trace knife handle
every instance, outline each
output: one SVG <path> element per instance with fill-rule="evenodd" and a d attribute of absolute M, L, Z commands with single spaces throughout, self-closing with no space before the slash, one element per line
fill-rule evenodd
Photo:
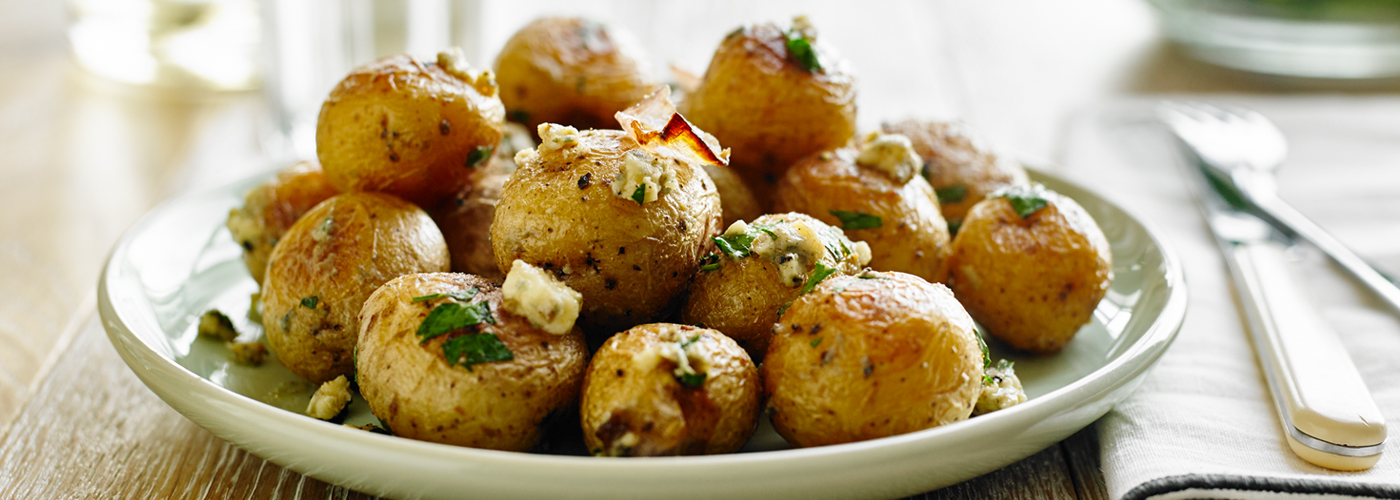
<path fill-rule="evenodd" d="M 1337 336 L 1303 292 L 1281 244 L 1271 241 L 1230 244 L 1225 250 L 1253 333 L 1254 347 L 1265 372 L 1290 447 L 1303 459 L 1320 466 L 1340 470 L 1363 470 L 1379 461 L 1386 434 L 1385 422 L 1354 364 Z"/>

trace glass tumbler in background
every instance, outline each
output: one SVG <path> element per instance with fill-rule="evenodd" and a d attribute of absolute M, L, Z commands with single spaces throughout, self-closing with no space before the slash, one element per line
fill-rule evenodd
<path fill-rule="evenodd" d="M 246 90 L 258 84 L 258 45 L 260 37 L 258 6 L 255 0 L 69 0 L 70 17 L 68 34 L 73 54 L 79 65 L 96 74 L 125 83 L 175 89 Z"/>
<path fill-rule="evenodd" d="M 478 33 L 480 6 L 479 0 L 261 0 L 264 35 L 264 87 L 275 123 L 276 135 L 269 146 L 275 156 L 314 158 L 316 121 L 322 103 L 336 84 L 354 67 L 382 57 L 405 53 L 431 61 L 440 50 L 454 45 L 462 47 L 472 65 L 483 67 L 489 64 L 482 60 Z"/>
<path fill-rule="evenodd" d="M 1260 73 L 1303 77 L 1345 79 L 1400 77 L 1400 0 L 1150 0 L 1158 10 L 1165 33 L 1179 43 L 1192 57 L 1218 65 Z"/>

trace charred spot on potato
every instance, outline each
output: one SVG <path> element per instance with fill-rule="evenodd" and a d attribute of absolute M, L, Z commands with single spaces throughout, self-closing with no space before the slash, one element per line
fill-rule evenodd
<path fill-rule="evenodd" d="M 614 290 L 617 286 L 618 283 L 616 279 L 610 278 L 605 279 L 605 288 L 608 290 Z"/>
<path fill-rule="evenodd" d="M 451 131 L 451 125 L 446 119 L 442 119 L 439 124 L 439 130 L 442 135 L 449 135 Z"/>
<path fill-rule="evenodd" d="M 579 189 L 586 189 L 591 183 L 592 176 L 590 171 L 581 176 L 578 181 L 578 185 Z"/>
<path fill-rule="evenodd" d="M 253 242 L 248 240 L 243 240 L 241 244 L 244 250 L 249 252 L 253 251 L 254 247 Z"/>

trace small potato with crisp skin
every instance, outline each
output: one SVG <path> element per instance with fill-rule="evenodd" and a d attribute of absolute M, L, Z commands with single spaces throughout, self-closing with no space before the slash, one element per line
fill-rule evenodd
<path fill-rule="evenodd" d="M 911 120 L 901 122 L 881 125 L 885 133 L 906 135 L 925 162 L 924 175 L 938 194 L 942 214 L 952 228 L 957 228 L 971 207 L 1000 188 L 1028 184 L 1026 172 L 1019 163 L 999 156 L 973 137 L 966 126 L 959 123 Z"/>
<path fill-rule="evenodd" d="M 389 57 L 356 68 L 334 88 L 320 110 L 316 135 L 317 155 L 331 184 L 341 191 L 372 191 L 392 194 L 423 207 L 433 207 L 437 202 L 461 191 L 476 179 L 503 135 L 504 112 L 491 71 L 473 71 L 457 51 L 440 53 L 436 62 L 422 62 L 405 55 Z"/>
<path fill-rule="evenodd" d="M 699 164 L 646 149 L 627 133 L 616 129 L 580 131 L 548 123 L 540 127 L 543 140 L 538 149 L 517 154 L 519 168 L 504 184 L 491 229 L 491 243 L 499 270 L 507 271 L 516 258 L 554 273 L 583 297 L 582 323 L 586 332 L 604 337 L 639 324 L 655 321 L 674 311 L 704 255 L 710 237 L 718 233 L 721 214 L 719 194 Z M 650 169 L 651 174 L 631 177 L 627 173 Z M 630 178 L 646 181 L 633 189 Z"/>
<path fill-rule="evenodd" d="M 249 192 L 242 207 L 231 210 L 226 224 L 235 240 L 242 246 L 244 262 L 255 281 L 261 285 L 274 246 L 292 225 L 304 214 L 316 205 L 339 192 L 327 182 L 320 165 L 314 161 L 301 161 L 287 168 Z"/>
<path fill-rule="evenodd" d="M 576 327 L 555 335 L 533 325 L 530 320 L 505 308 L 501 287 L 477 276 L 455 273 L 404 275 L 381 286 L 365 303 L 360 316 L 359 348 L 356 361 L 359 388 L 373 413 L 398 437 L 486 449 L 526 451 L 538 443 L 544 427 L 571 414 L 577 403 L 588 358 L 581 331 Z M 430 338 L 417 334 L 436 308 L 472 305 L 487 310 L 490 318 Z"/>
<path fill-rule="evenodd" d="M 501 98 L 512 120 L 521 122 L 532 132 L 542 123 L 554 123 L 573 126 L 581 130 L 591 128 L 615 128 L 614 114 L 636 103 L 658 85 L 648 73 L 647 58 L 624 32 L 594 21 L 572 17 L 544 17 L 531 22 L 512 35 L 502 48 L 495 62 L 495 71 L 501 86 Z"/>
<path fill-rule="evenodd" d="M 833 151 L 808 157 L 789 169 L 778 186 L 774 210 L 781 212 L 798 212 L 808 214 L 832 226 L 842 228 L 851 240 L 867 242 L 871 250 L 870 267 L 876 270 L 907 272 L 932 282 L 940 281 L 943 261 L 951 251 L 951 239 L 933 190 L 921 176 L 911 175 L 902 181 L 875 167 L 863 163 L 862 157 L 856 148 L 842 148 Z M 917 157 L 909 150 L 909 159 L 918 164 Z"/>
<path fill-rule="evenodd" d="M 874 439 L 917 431 L 964 420 L 971 414 L 982 389 L 983 355 L 972 320 L 946 287 L 904 273 L 866 273 L 859 276 L 843 276 L 824 281 L 815 291 L 797 299 L 777 324 L 762 370 L 773 428 L 790 443 L 803 448 Z"/>
<path fill-rule="evenodd" d="M 581 412 L 585 443 L 596 456 L 654 456 L 732 453 L 741 448 L 755 430 L 762 395 L 757 368 L 744 351 L 734 341 L 714 330 L 681 325 L 658 323 L 638 326 L 611 337 L 594 356 L 584 383 Z"/>
<path fill-rule="evenodd" d="M 804 214 L 768 214 L 754 220 L 752 224 L 734 223 L 719 239 L 736 246 L 748 241 L 748 247 L 735 248 L 737 255 L 719 251 L 697 275 L 681 312 L 681 321 L 686 324 L 699 325 L 721 331 L 745 348 L 753 359 L 762 359 L 781 309 L 799 296 L 809 283 L 813 286 L 822 279 L 855 273 L 869 261 L 870 251 L 866 245 L 847 239 L 840 231 Z"/>
<path fill-rule="evenodd" d="M 729 34 L 718 47 L 698 88 L 686 95 L 680 111 L 697 126 L 714 135 L 720 143 L 732 150 L 730 167 L 746 181 L 764 208 L 771 204 L 772 189 L 790 165 L 805 156 L 841 146 L 856 134 L 856 79 L 846 60 L 817 38 L 816 31 L 804 17 L 798 17 L 788 31 L 772 23 L 745 26 Z"/>
<path fill-rule="evenodd" d="M 1018 187 L 994 194 L 973 207 L 953 243 L 953 251 L 946 263 L 947 282 L 963 305 L 988 332 L 1016 348 L 1042 354 L 1057 352 L 1091 319 L 1093 311 L 1106 292 L 1113 278 L 1111 249 L 1101 230 L 1084 209 L 1071 199 L 1037 185 Z"/>
<path fill-rule="evenodd" d="M 367 297 L 379 286 L 400 275 L 448 270 L 449 257 L 443 237 L 426 213 L 414 205 L 386 194 L 357 192 L 337 195 L 317 205 L 288 230 L 272 252 L 262 291 L 262 322 L 270 345 L 282 364 L 293 373 L 317 384 L 353 372 L 352 356 L 359 326 L 358 314 Z"/>

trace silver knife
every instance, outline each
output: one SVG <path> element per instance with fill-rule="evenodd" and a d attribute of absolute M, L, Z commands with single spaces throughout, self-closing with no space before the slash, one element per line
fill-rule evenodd
<path fill-rule="evenodd" d="M 1214 172 L 1187 142 L 1181 139 L 1183 171 L 1196 200 L 1223 253 L 1248 320 L 1256 354 L 1263 369 L 1290 448 L 1304 460 L 1323 467 L 1340 470 L 1364 470 L 1380 459 L 1386 435 L 1385 421 L 1340 340 L 1302 290 L 1290 260 L 1284 254 L 1291 240 L 1248 210 L 1243 197 L 1228 181 L 1215 176 Z M 1158 115 L 1176 135 L 1183 118 L 1170 104 L 1158 108 Z"/>

